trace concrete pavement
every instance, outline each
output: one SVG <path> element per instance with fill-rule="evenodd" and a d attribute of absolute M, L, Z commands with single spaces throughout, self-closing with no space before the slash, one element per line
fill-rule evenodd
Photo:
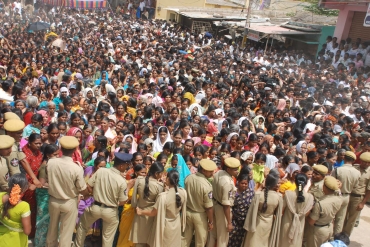
<path fill-rule="evenodd" d="M 370 205 L 365 205 L 365 206 L 361 213 L 360 218 L 360 222 L 358 227 L 355 227 L 353 231 L 350 239 L 351 239 L 350 247 L 365 247 L 370 246 L 370 230 L 369 232 L 370 226 Z"/>

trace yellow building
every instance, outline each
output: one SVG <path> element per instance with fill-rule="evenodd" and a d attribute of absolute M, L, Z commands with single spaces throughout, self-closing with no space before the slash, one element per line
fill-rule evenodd
<path fill-rule="evenodd" d="M 245 6 L 248 6 L 248 0 L 157 0 L 156 4 L 155 15 L 155 19 L 162 19 L 180 22 L 180 13 L 185 12 L 189 12 L 212 13 L 212 15 L 220 15 L 220 17 L 227 15 L 234 16 L 240 14 L 240 17 L 245 17 L 247 11 Z"/>

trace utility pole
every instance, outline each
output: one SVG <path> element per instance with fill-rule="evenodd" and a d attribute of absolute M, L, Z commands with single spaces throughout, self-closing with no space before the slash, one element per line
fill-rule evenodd
<path fill-rule="evenodd" d="M 249 1 L 248 6 L 247 16 L 246 21 L 244 33 L 243 43 L 242 45 L 244 49 L 248 38 L 248 34 L 250 26 L 250 17 L 252 2 L 254 0 L 246 0 L 246 2 Z"/>

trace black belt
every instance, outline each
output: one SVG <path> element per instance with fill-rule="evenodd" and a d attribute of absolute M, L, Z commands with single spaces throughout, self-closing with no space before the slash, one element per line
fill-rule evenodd
<path fill-rule="evenodd" d="M 223 206 L 219 201 L 214 198 L 212 198 L 213 200 L 217 202 L 220 206 Z"/>
<path fill-rule="evenodd" d="M 330 223 L 323 225 L 314 224 L 314 226 L 319 227 L 325 227 L 330 225 Z"/>
<path fill-rule="evenodd" d="M 353 197 L 362 197 L 363 195 L 353 193 L 349 194 Z"/>
<path fill-rule="evenodd" d="M 94 200 L 94 205 L 96 205 L 102 207 L 102 206 L 106 208 L 118 208 L 113 206 L 108 206 L 102 203 L 95 201 Z"/>
<path fill-rule="evenodd" d="M 349 193 L 342 193 L 341 192 L 342 196 L 347 196 L 351 194 Z"/>

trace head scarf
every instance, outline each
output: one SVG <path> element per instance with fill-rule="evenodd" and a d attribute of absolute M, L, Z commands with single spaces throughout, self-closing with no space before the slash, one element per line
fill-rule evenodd
<path fill-rule="evenodd" d="M 343 128 L 339 125 L 334 125 L 333 129 L 333 133 L 336 134 L 340 134 L 343 130 Z"/>
<path fill-rule="evenodd" d="M 218 126 L 218 131 L 221 131 L 222 129 L 222 125 L 226 120 L 226 126 L 227 124 L 226 128 L 230 127 L 229 126 L 229 124 L 227 120 L 225 119 L 221 119 L 220 121 L 219 119 Z"/>
<path fill-rule="evenodd" d="M 292 175 L 295 171 L 300 171 L 300 168 L 298 164 L 294 163 L 291 163 L 287 166 L 286 171 L 291 177 Z"/>
<path fill-rule="evenodd" d="M 75 150 L 72 156 L 73 161 L 79 163 L 79 165 L 81 165 L 83 164 L 81 151 L 80 150 L 79 145 Z M 81 138 L 78 140 L 80 144 L 82 141 L 82 130 L 79 128 L 75 127 L 71 127 L 66 134 L 66 136 L 74 136 L 75 138 L 76 133 L 81 132 Z"/>
<path fill-rule="evenodd" d="M 263 123 L 262 124 L 261 129 L 264 129 L 265 128 L 264 121 L 265 123 L 265 118 L 263 116 L 259 115 L 255 117 L 254 117 L 252 121 L 255 126 L 256 127 L 257 127 L 259 123 L 259 119 L 261 118 L 263 119 Z"/>
<path fill-rule="evenodd" d="M 304 140 L 301 141 L 300 140 L 296 146 L 296 149 L 298 153 L 302 154 L 302 152 L 301 148 L 303 144 L 306 144 L 307 145 L 306 141 Z"/>
<path fill-rule="evenodd" d="M 162 98 L 159 96 L 155 96 L 154 98 L 153 96 L 152 103 L 157 107 L 161 106 L 161 105 L 163 102 Z"/>
<path fill-rule="evenodd" d="M 197 108 L 196 115 L 202 116 L 203 114 L 202 115 L 202 110 L 201 106 L 197 103 L 193 103 L 195 104 L 191 104 L 189 107 L 189 111 L 192 116 L 192 112 L 195 107 Z"/>
<path fill-rule="evenodd" d="M 127 141 L 125 140 L 129 137 L 133 138 L 132 139 L 131 148 L 129 153 L 132 154 L 136 152 L 137 152 L 137 146 L 138 146 L 133 135 L 131 134 L 127 134 L 129 135 L 126 135 L 123 137 L 123 141 Z"/>
<path fill-rule="evenodd" d="M 215 112 L 218 117 L 218 114 L 222 113 L 221 117 L 222 116 L 223 118 L 225 114 L 224 113 L 223 109 L 216 109 Z"/>
<path fill-rule="evenodd" d="M 112 92 L 116 94 L 116 91 L 114 87 L 112 86 L 114 85 L 109 84 L 105 84 L 105 88 L 108 95 L 109 92 Z"/>
<path fill-rule="evenodd" d="M 37 113 L 42 115 L 43 117 L 48 116 L 48 120 L 46 124 L 47 125 L 49 125 L 51 119 L 47 111 L 43 110 L 39 110 L 38 112 L 37 110 Z M 45 123 L 44 124 L 45 126 Z"/>
<path fill-rule="evenodd" d="M 158 130 L 157 134 L 156 139 L 153 144 L 153 151 L 154 153 L 158 152 L 162 152 L 163 150 L 163 146 L 164 146 L 166 142 L 172 142 L 172 140 L 169 132 L 166 126 L 161 126 Z M 160 135 L 160 130 L 163 128 L 165 128 L 167 132 L 167 137 L 163 144 L 162 142 L 161 144 L 159 133 Z"/>
<path fill-rule="evenodd" d="M 83 92 L 84 99 L 85 97 L 87 100 L 87 94 L 90 90 L 91 91 L 94 98 L 94 93 L 92 89 L 90 88 L 85 88 Z"/>
<path fill-rule="evenodd" d="M 174 154 L 176 155 L 178 159 L 178 163 L 176 167 L 177 168 L 172 168 L 172 167 L 167 169 L 167 173 L 168 172 L 174 169 L 178 171 L 179 173 L 179 185 L 181 188 L 185 188 L 185 181 L 186 177 L 190 175 L 191 173 L 183 157 L 179 154 Z"/>
<path fill-rule="evenodd" d="M 266 161 L 265 166 L 269 168 L 269 169 L 273 169 L 276 168 L 277 164 L 279 160 L 273 155 L 267 154 L 266 157 Z"/>
<path fill-rule="evenodd" d="M 245 161 L 249 158 L 252 157 L 252 162 L 254 162 L 254 153 L 250 151 L 247 151 L 243 153 L 240 157 L 241 160 Z"/>
<path fill-rule="evenodd" d="M 194 141 L 194 145 L 195 145 L 201 142 L 201 138 L 199 137 L 193 137 L 192 140 Z"/>
<path fill-rule="evenodd" d="M 213 134 L 218 132 L 218 130 L 214 123 L 212 122 L 210 122 L 207 126 L 207 132 L 213 136 Z"/>
<path fill-rule="evenodd" d="M 237 136 L 239 137 L 239 134 L 235 132 L 233 132 L 229 134 L 226 140 L 228 144 L 229 143 L 230 143 L 231 138 L 236 135 Z"/>
<path fill-rule="evenodd" d="M 304 134 L 310 133 L 311 132 L 315 130 L 316 125 L 311 123 L 307 123 L 304 128 L 303 133 Z"/>
<path fill-rule="evenodd" d="M 238 125 L 241 126 L 243 121 L 248 118 L 246 117 L 241 117 L 238 121 Z"/>
<path fill-rule="evenodd" d="M 284 110 L 286 106 L 286 100 L 284 99 L 279 99 L 278 102 L 277 109 L 280 110 Z"/>
<path fill-rule="evenodd" d="M 121 97 L 121 100 L 124 101 L 129 101 L 127 100 L 131 97 L 129 95 L 125 95 Z"/>
<path fill-rule="evenodd" d="M 190 101 L 190 105 L 191 104 L 197 103 L 196 102 L 195 98 L 193 94 L 189 92 L 186 92 L 183 97 L 184 98 L 189 100 Z"/>
<path fill-rule="evenodd" d="M 65 92 L 67 92 L 67 96 L 69 96 L 69 92 L 67 88 L 65 87 L 61 87 L 60 89 L 60 93 Z"/>

